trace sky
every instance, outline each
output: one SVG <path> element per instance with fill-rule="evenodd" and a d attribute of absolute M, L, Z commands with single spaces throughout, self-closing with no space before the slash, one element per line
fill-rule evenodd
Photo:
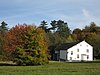
<path fill-rule="evenodd" d="M 2 21 L 6 21 L 4 22 L 8 23 L 8 27 L 10 27 L 10 28 L 18 24 L 24 24 L 22 23 L 31 24 L 40 25 L 41 21 L 44 20 L 48 22 L 48 25 L 51 21 L 56 20 L 63 20 L 69 24 L 67 25 L 71 28 L 69 29 L 81 28 L 81 29 L 85 27 L 85 26 L 90 24 L 91 22 L 95 22 L 99 27 L 100 25 L 100 0 L 0 0 L 0 24 Z"/>

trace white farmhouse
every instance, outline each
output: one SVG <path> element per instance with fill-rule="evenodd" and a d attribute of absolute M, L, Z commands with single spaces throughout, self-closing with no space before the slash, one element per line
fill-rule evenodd
<path fill-rule="evenodd" d="M 93 59 L 93 47 L 85 41 L 81 41 L 83 42 L 76 43 L 72 43 L 62 44 L 57 47 L 55 51 L 56 59 L 58 60 L 71 61 L 92 61 Z"/>

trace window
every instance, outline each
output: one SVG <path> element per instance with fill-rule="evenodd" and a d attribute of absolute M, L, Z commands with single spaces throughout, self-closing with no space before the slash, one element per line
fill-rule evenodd
<path fill-rule="evenodd" d="M 87 55 L 87 59 L 89 59 L 89 55 Z"/>
<path fill-rule="evenodd" d="M 89 53 L 89 49 L 87 49 L 87 53 Z"/>
<path fill-rule="evenodd" d="M 73 55 L 73 51 L 71 51 L 71 55 Z"/>
<path fill-rule="evenodd" d="M 72 60 L 72 57 L 70 57 L 70 60 Z"/>
<path fill-rule="evenodd" d="M 77 52 L 79 52 L 79 49 L 77 49 Z"/>
<path fill-rule="evenodd" d="M 67 53 L 68 55 L 68 52 Z"/>
<path fill-rule="evenodd" d="M 87 47 L 89 46 L 87 45 L 86 45 Z"/>
<path fill-rule="evenodd" d="M 77 58 L 79 58 L 79 54 L 77 54 Z"/>

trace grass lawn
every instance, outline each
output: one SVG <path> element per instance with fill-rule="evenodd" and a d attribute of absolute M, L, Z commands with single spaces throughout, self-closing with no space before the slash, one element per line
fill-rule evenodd
<path fill-rule="evenodd" d="M 96 62 L 92 63 L 70 63 L 66 62 L 68 63 L 64 62 L 50 62 L 49 64 L 40 66 L 0 66 L 0 75 L 100 75 L 100 63 L 94 63 Z"/>

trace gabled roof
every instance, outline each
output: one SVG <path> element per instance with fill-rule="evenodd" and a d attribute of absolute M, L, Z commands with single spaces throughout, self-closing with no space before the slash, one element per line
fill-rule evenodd
<path fill-rule="evenodd" d="M 62 44 L 57 46 L 55 50 L 66 50 L 79 43 L 77 42 L 71 42 L 73 43 L 68 43 Z"/>
<path fill-rule="evenodd" d="M 81 42 L 72 42 L 72 43 L 65 43 L 65 44 L 61 44 L 56 47 L 55 50 L 66 50 L 77 44 L 76 45 Z M 82 41 L 81 41 L 82 42 Z"/>

